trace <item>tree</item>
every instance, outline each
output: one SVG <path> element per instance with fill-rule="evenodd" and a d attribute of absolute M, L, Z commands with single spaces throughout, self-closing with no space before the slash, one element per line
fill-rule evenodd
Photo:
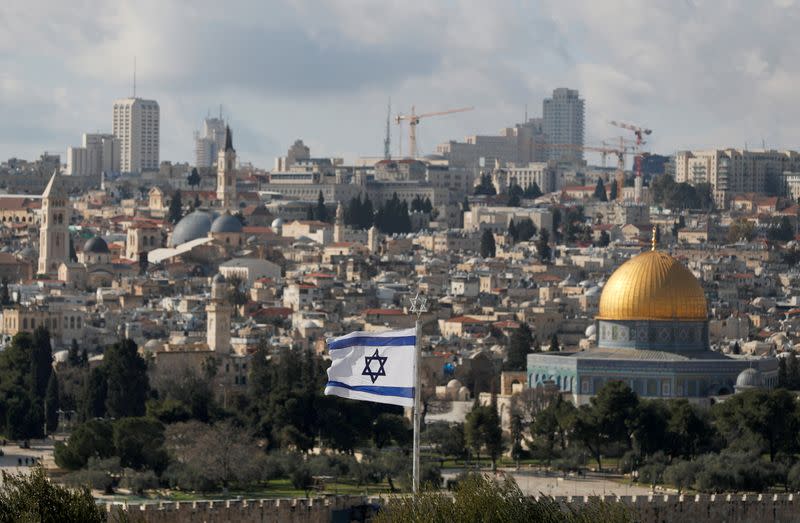
<path fill-rule="evenodd" d="M 594 193 L 594 197 L 598 199 L 599 201 L 603 202 L 607 202 L 608 198 L 606 192 L 604 183 L 602 178 L 598 178 Z"/>
<path fill-rule="evenodd" d="M 166 467 L 168 462 L 168 457 L 164 448 L 164 425 L 157 420 L 145 417 L 130 417 L 116 420 L 113 427 L 113 440 L 117 455 L 122 466 L 139 470 L 144 469 L 150 469 L 160 475 Z"/>
<path fill-rule="evenodd" d="M 524 494 L 509 474 L 499 481 L 485 474 L 467 474 L 459 481 L 452 494 L 435 489 L 428 489 L 415 496 L 393 496 L 375 517 L 375 523 L 402 523 L 449 522 L 483 522 L 487 521 L 508 522 L 559 522 L 568 523 L 587 522 L 626 523 L 633 520 L 632 510 L 626 504 L 603 501 L 598 497 L 569 510 L 564 510 L 561 504 L 552 498 L 542 495 L 535 497 Z"/>
<path fill-rule="evenodd" d="M 527 366 L 527 355 L 532 352 L 531 348 L 533 344 L 533 335 L 529 327 L 526 323 L 522 323 L 518 329 L 516 329 L 510 338 L 507 347 L 507 353 L 506 370 L 519 371 L 526 370 Z"/>
<path fill-rule="evenodd" d="M 324 196 L 321 190 L 320 190 L 318 195 L 318 199 L 315 211 L 314 212 L 315 219 L 323 222 L 327 222 L 329 218 L 327 208 L 325 204 Z"/>
<path fill-rule="evenodd" d="M 549 351 L 553 352 L 558 351 L 562 350 L 561 349 L 558 338 L 556 333 L 553 333 L 550 338 Z"/>
<path fill-rule="evenodd" d="M 41 466 L 36 466 L 32 471 L 13 474 L 3 471 L 2 476 L 2 487 L 0 487 L 0 517 L 3 521 L 36 522 L 70 522 L 101 523 L 106 521 L 107 514 L 104 508 L 97 504 L 88 488 L 70 489 L 51 482 Z"/>
<path fill-rule="evenodd" d="M 728 242 L 733 243 L 741 241 L 749 242 L 755 237 L 755 225 L 749 220 L 742 218 L 738 218 L 729 225 L 727 236 Z"/>
<path fill-rule="evenodd" d="M 777 222 L 773 222 L 767 232 L 767 235 L 770 240 L 776 241 L 787 242 L 791 240 L 795 237 L 795 229 L 787 216 L 783 216 Z"/>
<path fill-rule="evenodd" d="M 59 416 L 58 412 L 60 407 L 59 398 L 59 393 L 58 378 L 54 371 L 50 376 L 48 383 L 44 400 L 44 406 L 46 426 L 46 431 L 49 435 L 55 432 L 58 426 Z"/>
<path fill-rule="evenodd" d="M 485 258 L 491 258 L 495 257 L 496 253 L 496 246 L 493 233 L 488 229 L 484 229 L 481 238 L 481 243 L 480 248 L 481 256 Z"/>
<path fill-rule="evenodd" d="M 517 184 L 512 184 L 509 189 L 507 205 L 512 207 L 516 207 L 520 206 L 521 198 L 524 193 L 523 189 Z"/>
<path fill-rule="evenodd" d="M 169 205 L 168 212 L 168 219 L 170 223 L 175 224 L 179 222 L 182 217 L 183 213 L 183 206 L 182 202 L 181 193 L 178 189 L 173 194 L 172 198 Z"/>
<path fill-rule="evenodd" d="M 470 211 L 470 206 L 468 196 L 465 196 L 463 201 L 462 204 L 462 212 L 466 212 Z"/>
<path fill-rule="evenodd" d="M 741 443 L 747 445 L 748 451 L 754 443 L 770 456 L 770 462 L 774 462 L 779 453 L 791 456 L 798 451 L 798 442 L 796 435 L 800 429 L 800 423 L 793 393 L 783 389 L 770 391 L 755 389 L 742 392 L 723 402 L 715 405 L 712 410 L 719 429 L 730 447 Z"/>
<path fill-rule="evenodd" d="M 52 351 L 49 330 L 43 327 L 39 327 L 34 331 L 33 340 L 33 345 L 31 353 L 31 361 L 32 393 L 37 402 L 43 401 L 45 396 L 49 380 L 52 373 Z"/>
<path fill-rule="evenodd" d="M 108 385 L 106 372 L 103 367 L 98 367 L 90 370 L 86 379 L 85 379 L 81 395 L 78 401 L 78 417 L 83 421 L 104 417 L 106 413 L 106 399 L 108 395 Z"/>
<path fill-rule="evenodd" d="M 6 306 L 11 305 L 11 299 L 9 289 L 9 281 L 7 277 L 3 277 L 0 286 L 0 305 Z"/>
<path fill-rule="evenodd" d="M 124 339 L 108 348 L 104 354 L 103 367 L 106 375 L 107 385 L 106 409 L 109 416 L 116 418 L 132 416 L 142 416 L 146 412 L 145 403 L 149 390 L 146 362 L 139 356 L 135 342 L 130 339 Z"/>
<path fill-rule="evenodd" d="M 607 247 L 610 243 L 610 237 L 608 233 L 604 230 L 602 230 L 599 239 L 597 243 L 598 247 Z"/>
<path fill-rule="evenodd" d="M 618 197 L 618 185 L 615 179 L 610 182 L 609 197 L 609 201 L 616 201 Z"/>
<path fill-rule="evenodd" d="M 483 174 L 480 178 L 479 183 L 474 190 L 474 195 L 480 195 L 493 196 L 497 194 L 496 188 L 492 182 L 491 175 L 487 174 Z"/>
<path fill-rule="evenodd" d="M 494 404 L 485 406 L 474 406 L 471 412 L 467 415 L 465 425 L 465 439 L 468 447 L 475 452 L 476 455 L 479 459 L 481 450 L 485 449 L 492 461 L 492 468 L 496 471 L 496 462 L 502 451 L 502 432 L 500 426 L 500 421 L 496 407 Z"/>
<path fill-rule="evenodd" d="M 77 367 L 81 365 L 81 355 L 79 347 L 77 340 L 73 338 L 71 342 L 68 354 L 67 360 L 70 366 Z"/>
<path fill-rule="evenodd" d="M 534 181 L 532 184 L 525 188 L 524 194 L 525 198 L 532 199 L 540 198 L 543 194 L 538 184 Z"/>
<path fill-rule="evenodd" d="M 201 177 L 196 167 L 193 167 L 190 173 L 187 178 L 187 182 L 190 187 L 196 187 L 200 185 L 201 181 Z"/>
<path fill-rule="evenodd" d="M 381 413 L 375 420 L 373 424 L 373 439 L 376 447 L 380 449 L 392 443 L 402 447 L 406 447 L 410 445 L 412 441 L 411 427 L 409 426 L 405 417 L 397 414 Z"/>
<path fill-rule="evenodd" d="M 523 218 L 516 227 L 517 231 L 517 241 L 528 241 L 537 233 L 537 229 L 533 222 L 530 218 Z"/>
<path fill-rule="evenodd" d="M 516 242 L 518 239 L 518 232 L 515 224 L 512 218 L 511 220 L 510 218 L 507 231 L 508 236 L 512 239 L 513 242 Z"/>
<path fill-rule="evenodd" d="M 54 452 L 55 463 L 60 467 L 71 470 L 83 468 L 91 457 L 106 458 L 114 455 L 113 428 L 111 422 L 104 420 L 91 420 L 76 427 L 65 442 L 56 442 Z"/>
<path fill-rule="evenodd" d="M 549 244 L 549 233 L 547 229 L 543 228 L 539 232 L 539 237 L 536 243 L 537 253 L 539 257 L 542 262 L 546 263 L 550 261 L 551 254 L 551 250 Z"/>

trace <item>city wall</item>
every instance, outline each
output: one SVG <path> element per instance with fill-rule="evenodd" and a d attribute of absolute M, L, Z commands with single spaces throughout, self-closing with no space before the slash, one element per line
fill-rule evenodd
<path fill-rule="evenodd" d="M 326 523 L 331 522 L 335 512 L 369 503 L 379 503 L 380 499 L 355 496 L 337 496 L 324 498 L 297 499 L 244 500 L 177 502 L 166 502 L 146 504 L 129 504 L 122 506 L 135 521 L 140 520 L 155 523 L 218 523 L 227 522 L 260 523 Z M 643 523 L 682 523 L 699 521 L 715 523 L 788 523 L 800 520 L 800 497 L 796 494 L 725 494 L 717 495 L 603 496 L 604 501 L 612 503 L 623 503 L 633 510 L 636 521 Z M 590 501 L 588 497 L 556 496 L 556 501 L 576 509 Z M 108 504 L 108 510 L 119 506 Z"/>

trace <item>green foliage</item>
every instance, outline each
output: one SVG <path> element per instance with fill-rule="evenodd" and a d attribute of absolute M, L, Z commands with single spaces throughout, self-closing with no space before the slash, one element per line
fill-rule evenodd
<path fill-rule="evenodd" d="M 320 189 L 318 196 L 317 204 L 314 210 L 314 219 L 324 222 L 329 221 L 329 217 L 327 207 L 325 203 L 324 195 Z"/>
<path fill-rule="evenodd" d="M 727 241 L 733 243 L 742 240 L 749 243 L 755 236 L 755 225 L 750 221 L 744 218 L 739 218 L 731 223 L 728 229 L 727 237 Z"/>
<path fill-rule="evenodd" d="M 131 417 L 115 420 L 113 428 L 113 440 L 116 453 L 122 466 L 138 470 L 149 469 L 159 474 L 167 467 L 168 458 L 164 446 L 164 426 L 157 420 L 145 417 Z"/>
<path fill-rule="evenodd" d="M 201 177 L 196 167 L 193 167 L 190 173 L 187 177 L 187 182 L 190 187 L 196 187 L 200 185 L 201 181 Z"/>
<path fill-rule="evenodd" d="M 47 387 L 44 401 L 45 411 L 46 429 L 48 434 L 55 432 L 57 430 L 59 418 L 58 411 L 60 407 L 59 394 L 59 383 L 57 375 L 53 372 L 50 376 Z"/>
<path fill-rule="evenodd" d="M 76 427 L 65 442 L 56 442 L 54 452 L 55 461 L 58 466 L 71 470 L 76 470 L 85 467 L 91 457 L 108 458 L 115 454 L 112 423 L 105 420 L 91 420 Z"/>
<path fill-rule="evenodd" d="M 464 458 L 466 447 L 464 431 L 464 423 L 458 423 L 452 424 L 445 422 L 436 422 L 434 423 L 426 424 L 421 435 L 421 441 L 425 444 L 433 446 L 439 454 L 456 458 Z"/>
<path fill-rule="evenodd" d="M 405 200 L 401 201 L 395 192 L 392 198 L 383 203 L 378 209 L 375 215 L 374 224 L 383 234 L 399 234 L 411 232 L 411 224 L 408 205 Z"/>
<path fill-rule="evenodd" d="M 15 335 L 10 344 L 0 354 L 0 422 L 7 437 L 14 439 L 41 437 L 44 423 L 44 409 L 43 402 L 48 380 L 52 369 L 48 334 L 37 330 L 37 337 L 25 332 Z"/>
<path fill-rule="evenodd" d="M 88 489 L 74 490 L 54 484 L 48 480 L 43 468 L 38 466 L 29 473 L 9 474 L 3 470 L 0 492 L 0 520 L 27 523 L 66 523 L 70 522 L 90 523 L 107 521 L 104 509 L 97 505 Z"/>
<path fill-rule="evenodd" d="M 528 241 L 536 234 L 537 230 L 533 222 L 530 218 L 525 218 L 518 223 L 520 224 L 515 224 L 512 219 L 509 223 L 508 233 L 515 242 L 522 241 Z"/>
<path fill-rule="evenodd" d="M 345 224 L 354 229 L 369 229 L 373 225 L 375 217 L 375 211 L 372 203 L 368 196 L 365 195 L 363 202 L 360 195 L 353 198 L 345 209 L 345 216 L 344 218 Z"/>
<path fill-rule="evenodd" d="M 178 189 L 173 194 L 169 205 L 167 217 L 170 223 L 175 224 L 179 222 L 183 215 L 183 206 L 182 202 L 181 193 Z"/>
<path fill-rule="evenodd" d="M 508 192 L 508 196 L 507 205 L 511 207 L 520 207 L 521 199 L 524 194 L 523 190 L 520 186 L 516 184 L 512 184 L 509 188 Z"/>
<path fill-rule="evenodd" d="M 108 395 L 107 373 L 102 366 L 93 369 L 89 372 L 83 386 L 78 404 L 78 409 L 79 419 L 83 421 L 104 417 L 106 413 L 106 399 Z"/>
<path fill-rule="evenodd" d="M 534 341 L 533 334 L 530 328 L 526 323 L 522 323 L 519 328 L 514 331 L 508 342 L 506 351 L 507 353 L 506 370 L 519 371 L 527 370 L 527 355 L 532 352 L 532 348 Z"/>
<path fill-rule="evenodd" d="M 454 522 L 497 523 L 520 523 L 535 522 L 548 523 L 595 522 L 618 523 L 634 521 L 633 515 L 625 505 L 618 503 L 606 503 L 596 498 L 579 507 L 565 508 L 551 498 L 542 495 L 537 499 L 524 495 L 510 476 L 498 481 L 488 476 L 476 474 L 468 476 L 459 483 L 452 496 L 432 489 L 423 491 L 420 495 L 391 498 L 382 511 L 375 518 L 376 523 L 450 523 Z"/>
<path fill-rule="evenodd" d="M 608 200 L 607 194 L 605 188 L 604 182 L 603 182 L 602 178 L 598 178 L 594 193 L 594 197 L 603 202 L 607 202 Z"/>
<path fill-rule="evenodd" d="M 381 413 L 375 420 L 373 424 L 373 439 L 376 447 L 380 449 L 391 444 L 397 445 L 401 447 L 409 447 L 412 442 L 412 430 L 407 418 L 402 415 L 397 414 Z"/>
<path fill-rule="evenodd" d="M 479 183 L 474 189 L 474 195 L 480 195 L 493 196 L 497 194 L 496 188 L 495 188 L 490 175 L 488 174 L 483 174 L 480 178 Z"/>
<path fill-rule="evenodd" d="M 684 182 L 680 183 L 676 183 L 672 177 L 668 175 L 661 175 L 653 178 L 650 183 L 650 192 L 655 203 L 664 207 L 671 209 L 689 209 L 712 210 L 714 206 L 710 185 L 706 183 L 701 183 L 694 186 Z"/>
<path fill-rule="evenodd" d="M 534 181 L 532 184 L 525 188 L 524 197 L 530 199 L 535 199 L 541 197 L 543 194 L 538 184 Z"/>
<path fill-rule="evenodd" d="M 141 416 L 145 414 L 145 404 L 149 389 L 149 385 L 146 362 L 138 355 L 136 343 L 128 338 L 114 344 L 105 351 L 103 365 L 107 383 L 106 410 L 108 415 L 115 418 L 120 418 L 130 416 Z"/>
<path fill-rule="evenodd" d="M 779 219 L 774 219 L 767 231 L 767 238 L 773 241 L 787 242 L 794 239 L 796 233 L 795 228 L 787 216 L 784 216 Z"/>
<path fill-rule="evenodd" d="M 754 443 L 763 451 L 769 455 L 770 461 L 774 462 L 778 454 L 793 455 L 798 451 L 797 433 L 800 428 L 795 395 L 783 389 L 770 391 L 755 389 L 742 392 L 721 403 L 715 405 L 712 410 L 717 426 L 729 445 L 735 448 L 742 442 L 748 447 L 742 450 L 749 450 Z"/>
<path fill-rule="evenodd" d="M 486 451 L 492 461 L 492 469 L 496 470 L 496 462 L 503 450 L 502 431 L 500 425 L 500 420 L 496 406 L 493 404 L 485 406 L 474 406 L 471 412 L 466 416 L 465 427 L 465 439 L 468 446 L 479 458 L 482 450 Z"/>
<path fill-rule="evenodd" d="M 542 228 L 539 232 L 539 237 L 536 242 L 537 254 L 540 260 L 544 263 L 549 263 L 551 256 L 551 249 L 549 245 L 549 232 L 546 228 Z"/>
<path fill-rule="evenodd" d="M 496 246 L 494 236 L 490 229 L 484 229 L 481 237 L 481 241 L 480 248 L 481 256 L 485 258 L 493 258 L 496 254 Z"/>

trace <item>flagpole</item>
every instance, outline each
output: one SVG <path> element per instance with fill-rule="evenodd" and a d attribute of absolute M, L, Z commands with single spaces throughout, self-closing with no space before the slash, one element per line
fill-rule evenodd
<path fill-rule="evenodd" d="M 415 328 L 415 355 L 413 368 L 414 376 L 414 390 L 413 419 L 412 475 L 412 487 L 414 496 L 419 493 L 420 481 L 420 442 L 421 420 L 421 382 L 420 373 L 421 351 L 421 315 L 428 310 L 426 297 L 417 293 L 415 297 L 411 299 L 411 312 L 416 315 Z"/>
<path fill-rule="evenodd" d="M 421 383 L 419 369 L 420 363 L 420 353 L 421 321 L 418 314 L 415 324 L 416 329 L 415 344 L 414 378 L 415 382 L 414 389 L 413 428 L 413 467 L 412 476 L 413 492 L 415 495 L 419 493 L 420 471 L 420 435 L 421 413 Z"/>

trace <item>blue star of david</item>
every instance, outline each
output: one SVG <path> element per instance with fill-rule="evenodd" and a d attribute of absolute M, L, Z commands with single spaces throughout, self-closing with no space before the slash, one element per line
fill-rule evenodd
<path fill-rule="evenodd" d="M 380 376 L 386 376 L 384 365 L 389 357 L 381 357 L 377 348 L 372 356 L 365 356 L 365 367 L 361 374 L 370 377 L 373 385 Z M 371 364 L 373 361 L 377 361 L 379 366 L 377 371 L 372 371 Z"/>

